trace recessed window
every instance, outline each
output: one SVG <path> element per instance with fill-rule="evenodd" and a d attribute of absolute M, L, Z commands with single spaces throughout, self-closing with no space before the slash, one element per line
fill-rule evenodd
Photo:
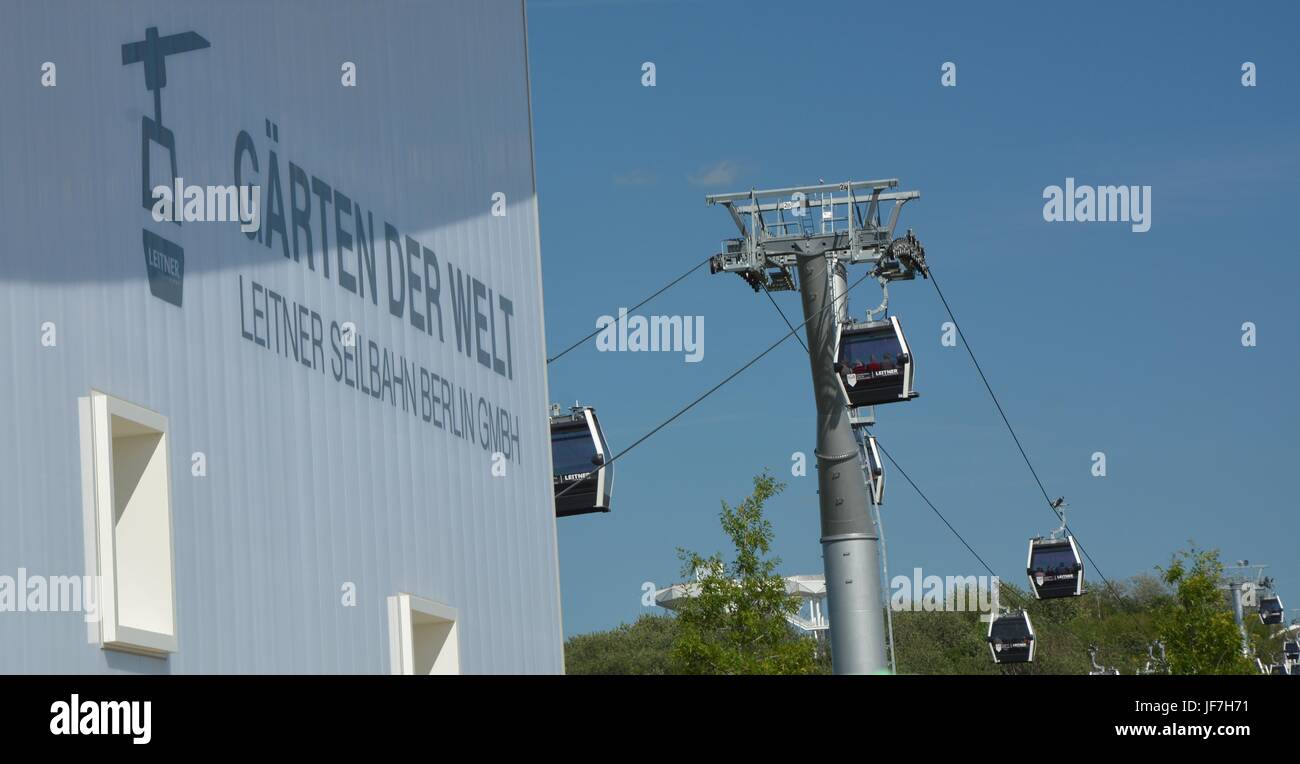
<path fill-rule="evenodd" d="M 101 642 L 105 648 L 157 654 L 175 652 L 177 644 L 168 433 L 167 419 L 163 415 L 102 393 L 92 392 L 89 398 L 90 441 L 97 562 L 100 585 L 99 607 Z"/>
<path fill-rule="evenodd" d="M 460 673 L 456 610 L 448 606 L 408 594 L 398 594 L 388 598 L 390 645 L 390 666 L 393 674 L 410 675 L 451 675 Z"/>

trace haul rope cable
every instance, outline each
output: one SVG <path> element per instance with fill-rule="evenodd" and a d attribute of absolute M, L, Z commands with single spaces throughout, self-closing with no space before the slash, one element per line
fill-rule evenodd
<path fill-rule="evenodd" d="M 928 498 L 879 441 L 877 436 L 876 441 L 877 446 L 922 499 L 942 521 L 945 525 L 992 576 L 997 578 L 998 576 L 985 561 Z M 784 312 L 772 297 L 770 293 L 764 288 L 771 302 L 787 325 L 794 328 Z M 803 341 L 802 337 L 797 337 L 807 352 L 807 345 Z"/>
<path fill-rule="evenodd" d="M 681 281 L 708 262 L 712 258 L 707 258 L 702 261 L 628 310 L 629 313 L 636 310 Z M 600 327 L 568 347 L 557 355 L 547 359 L 547 364 L 559 359 L 577 347 L 598 334 L 606 328 L 608 324 Z"/>
<path fill-rule="evenodd" d="M 797 326 L 794 326 L 764 285 L 763 290 L 788 327 L 790 331 L 766 349 L 690 403 L 605 462 L 603 466 L 608 466 L 632 450 L 705 399 L 754 364 L 792 336 L 796 337 L 807 353 L 808 349 L 802 337 L 798 336 L 798 330 L 811 321 L 811 317 L 806 319 Z M 992 576 L 996 576 L 993 570 L 928 498 L 883 446 L 880 446 L 882 451 L 894 466 L 945 525 Z M 710 260 L 706 259 L 693 267 L 631 308 L 630 311 L 639 308 L 681 281 Z M 561 357 L 599 333 L 605 327 L 601 327 L 586 336 L 547 361 L 548 364 Z M 846 288 L 844 293 L 834 299 L 824 310 L 828 311 L 840 300 L 847 296 L 848 292 L 855 288 L 872 275 L 868 273 Z M 555 496 L 558 498 L 574 488 L 578 483 L 574 483 Z M 1098 575 L 1106 580 L 1094 563 L 1094 569 L 1098 569 Z M 954 325 L 958 326 L 955 318 L 953 318 Z M 969 344 L 967 344 L 968 353 L 970 351 Z M 949 309 L 950 318 L 953 315 Z M 957 332 L 961 333 L 959 325 Z M 962 334 L 963 342 L 965 342 L 965 338 Z M 1081 543 L 1079 548 L 1083 550 Z M 1087 557 L 1091 563 L 1091 557 Z M 1013 438 L 1016 436 L 1012 431 Z M 942 300 L 942 293 L 939 294 Z M 977 370 L 979 368 L 976 361 Z M 989 393 L 992 394 L 991 387 Z M 879 438 L 877 442 L 879 447 Z"/>
<path fill-rule="evenodd" d="M 1043 499 L 1047 501 L 1048 507 L 1061 523 L 1062 528 L 1066 530 L 1074 539 L 1079 548 L 1097 574 L 1116 598 L 1123 600 L 1123 597 L 1101 570 L 1099 566 L 1079 540 L 1079 535 L 1074 532 L 1066 522 L 1048 494 L 1048 490 L 1043 486 L 1043 482 L 1030 460 L 1030 456 L 1025 452 L 1020 440 L 1015 433 L 1015 427 L 1011 426 L 1011 421 L 1006 418 L 1006 414 L 992 387 L 988 382 L 988 377 L 984 377 L 984 369 L 980 368 L 979 361 L 975 359 L 975 351 L 971 349 L 971 343 L 966 339 L 966 335 L 953 313 L 953 309 L 949 307 L 948 302 L 944 297 L 944 291 L 939 288 L 939 282 L 935 281 L 935 274 L 931 268 L 930 273 L 930 283 L 935 286 L 935 291 L 953 323 L 953 327 L 957 330 L 957 335 L 962 338 L 962 346 L 966 348 L 966 352 L 971 358 L 971 363 L 975 365 L 975 369 L 979 374 L 979 378 L 983 380 L 984 386 L 997 409 L 997 413 L 1002 415 L 1002 422 L 1011 435 L 1011 439 L 1015 440 L 1015 447 L 1019 448 L 1024 464 L 1030 468 L 1030 473 L 1039 487 L 1039 491 L 1043 492 Z"/>
<path fill-rule="evenodd" d="M 985 561 L 950 523 L 947 519 L 927 497 L 883 445 L 877 436 L 876 445 L 880 450 L 922 499 L 990 574 L 995 578 L 1000 578 Z"/>
<path fill-rule="evenodd" d="M 814 318 L 816 314 L 807 318 L 797 326 L 791 327 L 790 331 L 756 356 L 677 412 L 608 460 L 601 467 L 608 466 L 687 412 L 783 343 Z M 830 301 L 820 313 L 830 312 L 839 301 L 847 297 L 848 293 L 871 275 L 869 272 L 846 288 L 843 293 Z M 578 485 L 581 481 L 577 481 L 555 495 L 557 499 Z"/>

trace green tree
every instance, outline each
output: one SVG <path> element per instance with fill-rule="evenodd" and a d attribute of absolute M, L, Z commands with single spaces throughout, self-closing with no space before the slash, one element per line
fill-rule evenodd
<path fill-rule="evenodd" d="M 1157 636 L 1152 615 L 1154 604 L 1169 599 L 1163 583 L 1148 575 L 1113 584 L 1123 598 L 1117 598 L 1103 584 L 1081 597 L 1041 601 L 1014 584 L 1000 583 L 999 601 L 1008 608 L 1028 610 L 1038 642 L 1034 663 L 997 665 L 991 661 L 986 639 L 988 624 L 977 612 L 948 610 L 895 612 L 894 624 L 899 674 L 1086 674 L 1090 669 L 1088 646 L 1099 645 L 1098 661 L 1104 665 L 1117 667 L 1125 674 L 1135 673 L 1146 665 L 1147 647 Z"/>
<path fill-rule="evenodd" d="M 1164 582 L 1174 590 L 1172 600 L 1160 607 L 1156 614 L 1157 630 L 1166 647 L 1171 674 L 1254 674 L 1251 662 L 1241 652 L 1241 635 L 1222 587 L 1224 582 L 1223 567 L 1217 551 L 1193 549 L 1175 554 L 1168 568 L 1160 569 Z"/>
<path fill-rule="evenodd" d="M 1248 610 L 1245 614 L 1245 623 L 1253 655 L 1259 658 L 1266 668 L 1272 664 L 1283 662 L 1283 646 L 1286 641 L 1295 637 L 1281 626 L 1273 625 L 1265 625 L 1261 623 L 1256 612 L 1252 612 Z"/>
<path fill-rule="evenodd" d="M 995 674 L 1000 670 L 991 662 L 985 635 L 988 624 L 978 621 L 978 613 L 946 610 L 926 611 L 896 611 L 893 616 L 897 669 L 899 674 L 932 674 L 941 675 L 974 674 Z"/>
<path fill-rule="evenodd" d="M 684 577 L 695 579 L 693 596 L 685 599 L 677 614 L 677 634 L 671 653 L 674 670 L 686 674 L 810 674 L 819 672 L 813 639 L 798 635 L 786 619 L 798 611 L 799 599 L 786 593 L 786 582 L 776 571 L 780 559 L 769 557 L 773 533 L 770 522 L 763 517 L 763 504 L 786 487 L 766 472 L 754 478 L 752 494 L 733 507 L 723 500 L 720 516 L 721 526 L 735 547 L 735 559 L 725 562 L 719 553 L 707 557 L 679 548 Z"/>
<path fill-rule="evenodd" d="M 669 616 L 644 614 L 633 625 L 623 624 L 612 630 L 574 636 L 565 642 L 566 673 L 573 675 L 661 675 L 671 673 L 670 652 L 676 633 L 676 620 Z"/>

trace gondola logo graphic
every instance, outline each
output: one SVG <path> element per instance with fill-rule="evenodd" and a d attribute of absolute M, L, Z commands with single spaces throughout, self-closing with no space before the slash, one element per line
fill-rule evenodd
<path fill-rule="evenodd" d="M 866 382 L 880 378 L 897 376 L 899 372 L 897 368 L 889 369 L 868 369 L 861 371 L 850 371 L 845 374 L 845 383 L 850 387 L 855 387 L 860 382 Z"/>
<path fill-rule="evenodd" d="M 146 89 L 153 93 L 154 117 L 143 116 L 141 126 L 141 174 L 142 204 L 146 210 L 153 210 L 150 170 L 150 150 L 155 143 L 168 151 L 170 168 L 169 185 L 179 178 L 174 133 L 162 124 L 161 90 L 167 83 L 165 62 L 166 56 L 207 48 L 211 45 L 206 39 L 192 31 L 159 37 L 157 27 L 148 27 L 144 40 L 121 45 L 123 66 L 139 63 L 143 65 Z M 144 253 L 151 293 L 156 297 L 181 308 L 183 292 L 184 254 L 181 246 L 146 228 L 142 231 Z M 173 221 L 180 226 L 180 218 Z"/>

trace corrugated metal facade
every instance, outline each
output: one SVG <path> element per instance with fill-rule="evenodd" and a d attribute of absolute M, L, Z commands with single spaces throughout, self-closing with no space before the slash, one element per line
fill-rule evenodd
<path fill-rule="evenodd" d="M 78 398 L 98 389 L 169 417 L 179 651 L 166 660 L 103 650 L 89 642 L 80 613 L 0 612 L 0 672 L 385 672 L 389 667 L 385 597 L 405 591 L 458 609 L 462 669 L 467 672 L 560 672 L 563 668 L 555 522 L 552 509 L 537 211 L 533 178 L 524 19 L 520 2 L 38 2 L 7 4 L 0 46 L 0 351 L 0 576 L 85 574 Z M 174 134 L 178 174 L 186 184 L 233 184 L 236 165 L 267 199 L 275 166 L 287 219 L 296 169 L 334 189 L 310 196 L 311 265 L 304 233 L 286 221 L 287 243 L 266 217 L 256 241 L 228 222 L 156 223 L 141 201 L 142 119 L 156 114 L 143 63 L 123 64 L 122 45 L 144 40 L 151 26 L 162 36 L 193 31 L 211 46 L 166 57 L 161 122 Z M 374 398 L 348 381 L 371 378 L 368 363 L 342 375 L 331 323 L 355 322 L 363 353 L 374 343 L 454 385 L 447 417 L 425 422 L 425 391 Z M 498 342 L 487 364 L 457 348 L 453 283 L 463 276 L 491 291 L 471 309 L 492 310 L 486 335 L 474 324 L 473 340 Z M 142 240 L 148 230 L 184 248 L 181 308 L 151 294 Z M 434 253 L 442 297 L 431 309 L 421 291 L 394 316 L 387 291 L 404 261 L 427 265 L 428 254 L 406 259 L 407 236 Z M 340 278 L 335 219 L 340 193 L 354 204 L 340 225 L 355 237 L 358 216 L 373 241 L 375 296 L 354 241 L 343 268 L 362 283 L 349 289 Z M 482 415 L 502 411 L 519 436 L 503 476 L 494 476 Z M 274 334 L 302 317 L 296 303 L 319 315 L 325 338 L 318 354 Z M 412 326 L 411 305 L 440 315 L 443 335 Z M 150 176 L 168 182 L 167 153 L 154 146 Z M 41 64 L 56 64 L 56 87 L 41 87 Z M 397 232 L 398 256 L 387 258 L 386 223 Z M 341 85 L 344 61 L 356 66 L 356 88 Z M 356 607 L 341 603 L 346 581 L 356 584 Z M 190 474 L 195 452 L 205 456 L 207 476 Z M 336 203 L 325 211 L 327 247 L 322 246 L 320 199 Z M 452 431 L 462 415 L 477 418 L 468 434 Z M 490 215 L 497 192 L 505 194 L 505 216 Z M 57 345 L 44 346 L 50 322 Z"/>

